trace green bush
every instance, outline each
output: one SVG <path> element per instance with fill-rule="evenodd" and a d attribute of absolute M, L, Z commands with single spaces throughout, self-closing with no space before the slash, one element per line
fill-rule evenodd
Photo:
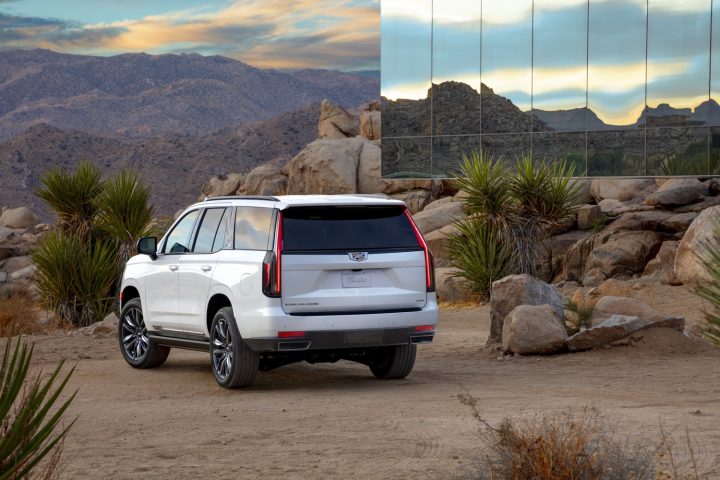
<path fill-rule="evenodd" d="M 11 356 L 11 339 L 7 339 L 0 372 L 0 408 L 2 436 L 0 436 L 0 479 L 9 479 L 24 478 L 31 475 L 35 478 L 51 478 L 57 465 L 63 440 L 74 422 L 72 422 L 58 433 L 54 433 L 68 407 L 75 397 L 75 393 L 56 408 L 59 397 L 66 386 L 74 368 L 63 377 L 59 377 L 63 366 L 62 360 L 50 376 L 43 383 L 38 376 L 32 383 L 27 381 L 33 348 L 18 340 Z M 47 457 L 46 466 L 40 469 L 41 463 Z"/>
<path fill-rule="evenodd" d="M 58 218 L 57 230 L 42 239 L 31 255 L 36 268 L 36 283 L 44 306 L 58 315 L 62 321 L 77 325 L 88 325 L 103 318 L 115 305 L 115 298 L 125 262 L 133 253 L 137 239 L 148 233 L 152 217 L 152 208 L 149 204 L 149 191 L 135 172 L 121 171 L 108 179 L 103 179 L 100 170 L 95 166 L 84 162 L 79 164 L 75 173 L 71 174 L 59 169 L 47 172 L 37 193 L 55 212 Z"/>
<path fill-rule="evenodd" d="M 717 222 L 715 228 L 715 235 L 713 240 L 704 245 L 699 255 L 701 261 L 710 274 L 711 280 L 698 287 L 697 292 L 700 296 L 709 301 L 711 305 L 711 309 L 706 312 L 706 323 L 703 329 L 703 333 L 706 337 L 720 347 L 720 222 Z"/>
<path fill-rule="evenodd" d="M 459 176 L 454 179 L 454 185 L 467 193 L 466 210 L 468 218 L 454 223 L 459 231 L 448 239 L 448 253 L 451 264 L 460 270 L 460 274 L 474 291 L 487 298 L 491 282 L 509 273 L 527 273 L 535 275 L 541 258 L 546 254 L 544 240 L 565 221 L 574 217 L 576 210 L 576 200 L 580 185 L 572 182 L 573 166 L 564 162 L 536 161 L 530 156 L 524 156 L 518 159 L 515 170 L 505 167 L 501 158 L 497 159 L 476 151 L 464 157 Z"/>

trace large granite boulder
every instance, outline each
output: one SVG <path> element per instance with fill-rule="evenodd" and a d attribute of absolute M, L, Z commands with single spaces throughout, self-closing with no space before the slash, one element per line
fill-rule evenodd
<path fill-rule="evenodd" d="M 502 333 L 503 350 L 507 353 L 515 353 L 523 355 L 536 354 L 549 354 L 554 353 L 564 348 L 567 335 L 566 330 L 556 309 L 552 305 L 521 305 L 514 308 L 505 318 Z"/>
<path fill-rule="evenodd" d="M 684 317 L 663 314 L 655 310 L 643 300 L 638 298 L 634 298 L 613 296 L 604 296 L 595 304 L 592 322 L 593 326 L 597 326 L 613 315 L 620 315 L 632 317 L 638 317 L 648 323 L 642 328 L 657 327 L 673 328 L 681 332 L 684 330 L 685 321 Z"/>
<path fill-rule="evenodd" d="M 597 203 L 605 199 L 612 199 L 624 202 L 640 196 L 646 195 L 655 189 L 655 182 L 651 179 L 594 179 L 591 185 L 591 192 Z"/>
<path fill-rule="evenodd" d="M 622 339 L 643 328 L 648 324 L 648 321 L 635 316 L 613 315 L 589 329 L 580 331 L 567 339 L 567 346 L 570 351 L 581 351 L 602 346 L 618 340 Z"/>
<path fill-rule="evenodd" d="M 370 140 L 377 140 L 381 139 L 381 113 L 378 111 L 362 111 L 359 118 L 361 135 Z"/>
<path fill-rule="evenodd" d="M 37 217 L 28 207 L 24 207 L 11 208 L 5 209 L 0 217 L 0 227 L 5 227 L 15 229 L 25 229 L 34 226 L 40 222 Z"/>
<path fill-rule="evenodd" d="M 492 283 L 490 304 L 491 308 L 491 326 L 488 344 L 492 344 L 502 341 L 504 318 L 516 307 L 520 305 L 549 305 L 553 307 L 561 321 L 564 315 L 563 308 L 564 304 L 562 296 L 556 287 L 526 274 L 510 275 Z"/>
<path fill-rule="evenodd" d="M 332 103 L 327 100 L 323 100 L 321 104 L 321 111 L 318 126 L 319 134 L 319 138 L 339 139 L 356 137 L 360 133 L 358 119 L 341 107 Z"/>
<path fill-rule="evenodd" d="M 239 193 L 250 195 L 268 195 L 272 196 L 285 194 L 287 190 L 288 177 L 284 174 L 279 166 L 269 163 L 258 166 L 247 175 Z"/>
<path fill-rule="evenodd" d="M 580 230 L 587 230 L 593 228 L 602 217 L 602 211 L 600 206 L 596 205 L 582 205 L 578 208 L 577 215 L 577 228 Z"/>
<path fill-rule="evenodd" d="M 703 211 L 694 219 L 679 243 L 675 260 L 675 273 L 678 280 L 684 284 L 695 284 L 710 280 L 710 276 L 697 255 L 702 252 L 708 243 L 720 244 L 720 206 L 716 206 Z"/>
<path fill-rule="evenodd" d="M 213 197 L 235 195 L 239 189 L 240 189 L 245 178 L 245 174 L 237 173 L 231 173 L 229 174 L 223 174 L 212 177 L 201 186 L 201 194 L 198 200 L 202 200 L 206 197 Z"/>
<path fill-rule="evenodd" d="M 435 208 L 427 208 L 413 216 L 413 218 L 419 230 L 424 234 L 440 229 L 453 223 L 457 219 L 464 217 L 464 204 L 461 202 L 455 202 L 449 201 Z"/>
<path fill-rule="evenodd" d="M 642 276 L 645 279 L 659 282 L 663 284 L 674 285 L 678 283 L 675 275 L 674 264 L 679 242 L 670 240 L 663 242 L 655 258 L 649 261 L 644 270 Z"/>
<path fill-rule="evenodd" d="M 465 280 L 459 276 L 459 270 L 451 267 L 439 267 L 435 269 L 435 276 L 436 292 L 438 300 L 443 302 L 454 303 L 465 302 L 471 300 L 474 296 L 470 291 Z"/>
<path fill-rule="evenodd" d="M 459 232 L 458 228 L 453 224 L 451 224 L 424 235 L 427 244 L 434 256 L 436 266 L 445 266 L 447 259 L 446 242 L 447 238 Z"/>
<path fill-rule="evenodd" d="M 664 239 L 659 233 L 651 231 L 624 231 L 613 234 L 601 245 L 594 248 L 588 255 L 582 280 L 583 284 L 587 286 L 596 286 L 606 279 L 616 276 L 630 276 L 643 272 L 647 264 L 657 253 Z"/>
<path fill-rule="evenodd" d="M 645 203 L 652 206 L 685 205 L 701 200 L 707 192 L 707 186 L 694 178 L 674 178 L 667 181 L 660 186 L 656 192 L 650 195 L 645 199 Z"/>
<path fill-rule="evenodd" d="M 361 152 L 368 142 L 361 138 L 327 139 L 317 139 L 308 145 L 287 164 L 288 179 L 287 194 L 352 194 L 357 193 L 358 173 Z"/>
<path fill-rule="evenodd" d="M 429 190 L 415 189 L 391 195 L 392 198 L 402 200 L 406 205 L 411 214 L 415 214 L 423 210 L 428 204 L 434 200 L 433 192 Z"/>

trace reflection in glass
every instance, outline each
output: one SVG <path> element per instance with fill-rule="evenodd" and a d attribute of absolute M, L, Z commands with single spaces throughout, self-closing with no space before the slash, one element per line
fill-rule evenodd
<path fill-rule="evenodd" d="M 588 132 L 587 142 L 588 150 L 588 176 L 640 176 L 645 175 L 645 131 L 641 129 L 594 131 Z"/>
<path fill-rule="evenodd" d="M 383 138 L 382 143 L 382 163 L 381 168 L 383 177 L 400 178 L 427 177 L 432 173 L 431 159 L 431 141 L 430 137 L 417 137 L 415 138 Z"/>
<path fill-rule="evenodd" d="M 479 151 L 481 148 L 480 135 L 472 135 L 470 136 L 439 136 L 433 138 L 433 176 L 451 177 L 454 173 L 459 173 L 459 168 L 463 161 L 463 156 L 468 155 L 473 151 Z"/>
<path fill-rule="evenodd" d="M 575 131 L 585 130 L 585 119 L 587 75 L 587 27 L 588 5 L 587 0 L 568 0 L 561 2 L 554 0 L 534 0 L 533 73 L 533 114 L 545 122 L 549 128 L 544 130 Z"/>
<path fill-rule="evenodd" d="M 645 79 L 647 0 L 589 0 L 588 65 L 588 107 L 587 126 L 588 130 L 601 130 L 616 126 L 634 126 L 642 113 L 645 102 Z"/>
<path fill-rule="evenodd" d="M 708 141 L 709 129 L 705 127 L 675 127 L 671 128 L 647 128 L 647 174 L 651 176 L 704 175 L 708 173 Z"/>
<path fill-rule="evenodd" d="M 382 133 L 391 136 L 429 134 L 430 112 L 430 103 L 426 98 L 431 85 L 432 19 L 432 0 L 385 0 L 382 5 L 381 26 L 381 94 L 383 98 Z"/>
<path fill-rule="evenodd" d="M 705 117 L 707 124 L 712 125 L 720 125 L 720 107 L 717 102 L 720 102 L 720 0 L 714 0 L 712 3 L 712 18 L 711 57 L 711 71 L 710 100 Z"/>
<path fill-rule="evenodd" d="M 531 110 L 532 78 L 532 0 L 482 0 L 482 65 L 481 78 L 483 87 L 482 96 L 482 133 L 531 132 L 530 116 L 526 113 Z"/>
<path fill-rule="evenodd" d="M 708 96 L 710 20 L 711 0 L 648 0 L 647 98 L 647 108 L 639 121 L 650 127 L 681 126 L 703 125 L 706 121 Z"/>
<path fill-rule="evenodd" d="M 565 161 L 568 165 L 574 165 L 574 176 L 585 176 L 587 171 L 586 154 L 586 132 L 572 132 L 570 133 L 534 133 L 532 139 L 532 153 L 534 161 Z"/>
<path fill-rule="evenodd" d="M 720 127 L 710 127 L 710 147 L 709 172 L 710 175 L 720 175 Z"/>
<path fill-rule="evenodd" d="M 433 1 L 432 72 L 433 90 L 432 94 L 433 128 L 433 135 L 480 133 L 481 110 L 480 99 L 480 74 L 481 2 L 469 2 Z"/>

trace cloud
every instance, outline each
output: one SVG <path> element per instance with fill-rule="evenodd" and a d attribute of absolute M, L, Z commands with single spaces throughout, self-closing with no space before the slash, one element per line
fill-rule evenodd
<path fill-rule="evenodd" d="M 192 51 L 227 55 L 260 67 L 320 67 L 346 69 L 377 69 L 379 61 L 379 6 L 376 0 L 357 1 L 301 0 L 289 3 L 284 0 L 237 0 L 213 12 L 206 9 L 192 9 L 175 11 L 165 14 L 98 24 L 79 24 L 48 19 L 13 17 L 6 16 L 2 31 L 14 41 L 4 48 L 26 48 L 39 46 L 70 53 L 97 54 L 106 55 L 131 52 L 164 53 Z"/>

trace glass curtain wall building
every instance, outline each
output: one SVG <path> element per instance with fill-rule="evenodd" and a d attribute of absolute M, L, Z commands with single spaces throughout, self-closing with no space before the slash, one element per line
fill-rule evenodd
<path fill-rule="evenodd" d="M 457 171 L 463 153 L 481 149 L 512 162 L 519 155 L 531 153 L 535 159 L 564 159 L 576 165 L 576 174 L 590 176 L 632 176 L 719 175 L 720 167 L 720 0 L 381 0 L 382 171 L 388 177 L 448 176 Z"/>

